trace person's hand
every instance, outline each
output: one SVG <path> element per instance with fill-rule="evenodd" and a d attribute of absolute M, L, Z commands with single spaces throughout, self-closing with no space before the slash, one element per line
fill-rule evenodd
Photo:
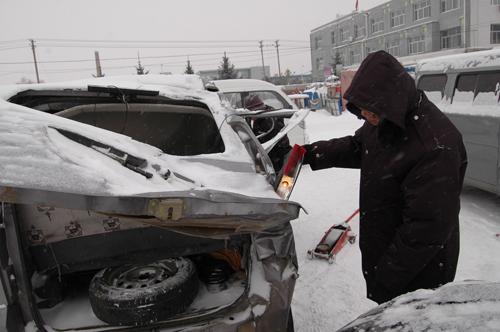
<path fill-rule="evenodd" d="M 307 165 L 312 163 L 314 157 L 312 152 L 313 148 L 313 146 L 309 144 L 301 146 L 306 150 L 306 153 L 304 154 L 303 165 Z"/>

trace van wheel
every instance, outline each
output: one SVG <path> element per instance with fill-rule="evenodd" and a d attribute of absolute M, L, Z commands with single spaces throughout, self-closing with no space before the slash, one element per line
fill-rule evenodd
<path fill-rule="evenodd" d="M 192 302 L 198 293 L 199 283 L 194 263 L 190 260 L 185 258 L 171 258 L 147 264 L 136 264 L 104 269 L 97 273 L 92 280 L 89 289 L 89 296 L 92 309 L 97 318 L 111 325 L 123 325 L 132 326 L 143 325 L 164 319 L 184 311 Z"/>

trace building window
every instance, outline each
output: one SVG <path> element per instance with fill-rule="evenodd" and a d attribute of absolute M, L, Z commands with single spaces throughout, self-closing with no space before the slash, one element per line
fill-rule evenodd
<path fill-rule="evenodd" d="M 332 31 L 331 34 L 331 39 L 332 45 L 335 45 L 335 40 L 336 36 L 335 31 Z"/>
<path fill-rule="evenodd" d="M 354 37 L 356 38 L 365 36 L 365 28 L 366 27 L 362 26 L 355 25 L 354 28 Z"/>
<path fill-rule="evenodd" d="M 324 63 L 323 58 L 317 58 L 316 61 L 316 70 L 323 70 L 324 66 Z"/>
<path fill-rule="evenodd" d="M 414 5 L 414 20 L 416 21 L 421 19 L 426 18 L 431 16 L 431 9 L 430 0 L 426 0 L 418 3 Z"/>
<path fill-rule="evenodd" d="M 349 28 L 341 28 L 340 31 L 340 41 L 342 42 L 347 41 L 348 37 L 349 30 L 347 29 Z"/>
<path fill-rule="evenodd" d="M 405 23 L 405 9 L 403 8 L 399 10 L 391 13 L 391 28 L 394 27 L 402 25 L 406 24 Z"/>
<path fill-rule="evenodd" d="M 322 37 L 316 37 L 315 40 L 315 49 L 317 50 L 321 48 L 322 48 Z"/>
<path fill-rule="evenodd" d="M 378 47 L 367 47 L 366 49 L 366 53 L 367 55 L 378 51 L 379 50 Z"/>
<path fill-rule="evenodd" d="M 441 49 L 445 49 L 454 48 L 462 46 L 461 40 L 462 41 L 461 29 L 460 27 L 456 27 L 456 28 L 449 29 L 444 31 L 441 31 Z"/>
<path fill-rule="evenodd" d="M 360 50 L 355 50 L 357 51 L 351 51 L 350 54 L 350 59 L 351 65 L 354 64 L 361 63 L 361 57 Z"/>
<path fill-rule="evenodd" d="M 387 52 L 396 57 L 400 56 L 400 44 L 399 40 L 395 40 L 389 43 L 386 43 L 386 48 Z"/>
<path fill-rule="evenodd" d="M 409 54 L 415 54 L 422 53 L 425 51 L 424 44 L 424 36 L 417 36 L 419 37 L 409 38 L 408 43 L 409 41 Z"/>
<path fill-rule="evenodd" d="M 384 18 L 381 17 L 371 20 L 372 24 L 372 33 L 377 33 L 375 32 L 383 31 L 384 29 L 384 24 L 383 19 Z"/>
<path fill-rule="evenodd" d="M 494 5 L 500 5 L 500 0 L 491 0 L 491 4 Z"/>
<path fill-rule="evenodd" d="M 500 44 L 500 24 L 491 24 L 490 43 L 493 44 Z"/>
<path fill-rule="evenodd" d="M 441 12 L 444 12 L 459 8 L 459 0 L 441 0 Z"/>

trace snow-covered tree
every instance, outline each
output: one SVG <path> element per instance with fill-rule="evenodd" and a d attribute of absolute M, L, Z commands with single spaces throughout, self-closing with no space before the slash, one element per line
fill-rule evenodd
<path fill-rule="evenodd" d="M 194 71 L 190 63 L 190 60 L 187 60 L 187 64 L 186 69 L 184 73 L 187 74 L 194 74 Z"/>
<path fill-rule="evenodd" d="M 237 78 L 237 74 L 234 69 L 234 65 L 230 62 L 228 57 L 227 57 L 225 51 L 222 59 L 221 64 L 218 68 L 218 79 L 220 80 L 229 79 L 233 79 Z"/>
<path fill-rule="evenodd" d="M 139 51 L 138 54 L 138 66 L 136 68 L 137 75 L 145 75 L 149 73 L 149 71 L 145 71 L 145 69 L 146 68 L 142 67 L 139 55 Z"/>
<path fill-rule="evenodd" d="M 344 62 L 343 59 L 340 53 L 338 52 L 336 52 L 334 56 L 332 58 L 333 62 L 329 64 L 331 66 L 333 70 L 333 74 L 337 75 L 337 76 L 341 73 L 337 73 L 337 65 L 342 64 L 343 66 Z"/>

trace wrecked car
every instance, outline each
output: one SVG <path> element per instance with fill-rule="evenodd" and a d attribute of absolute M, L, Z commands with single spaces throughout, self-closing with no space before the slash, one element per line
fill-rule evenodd
<path fill-rule="evenodd" d="M 0 309 L 1 324 L 8 331 L 93 330 L 108 331 L 133 327 L 150 330 L 285 331 L 294 330 L 290 306 L 298 270 L 291 220 L 298 218 L 301 205 L 288 199 L 301 164 L 299 157 L 284 182 L 266 154 L 274 142 L 262 147 L 245 121 L 218 92 L 196 75 L 144 75 L 140 76 L 108 77 L 62 83 L 7 86 L 0 87 L 0 198 L 1 206 L 0 251 L 3 291 Z M 299 124 L 308 112 L 297 112 L 288 123 Z"/>

